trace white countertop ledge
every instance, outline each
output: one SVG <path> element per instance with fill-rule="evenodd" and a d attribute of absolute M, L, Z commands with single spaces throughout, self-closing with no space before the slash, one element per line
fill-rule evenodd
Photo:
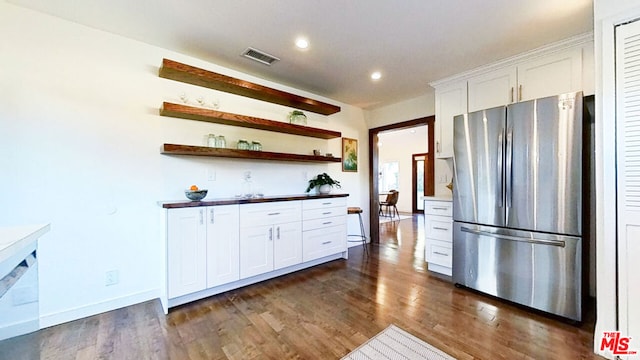
<path fill-rule="evenodd" d="M 3 263 L 16 255 L 21 254 L 27 255 L 36 249 L 37 239 L 50 230 L 50 224 L 39 224 L 35 225 L 30 225 L 6 227 L 0 227 L 0 264 L 4 265 Z"/>
<path fill-rule="evenodd" d="M 452 197 L 450 196 L 444 196 L 440 195 L 442 196 L 425 196 L 424 199 L 426 201 L 447 201 L 451 202 L 452 201 Z"/>

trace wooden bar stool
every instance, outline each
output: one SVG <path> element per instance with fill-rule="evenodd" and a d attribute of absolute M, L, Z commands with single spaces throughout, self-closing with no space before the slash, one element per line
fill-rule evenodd
<path fill-rule="evenodd" d="M 348 240 L 348 242 L 361 242 L 365 253 L 368 257 L 368 251 L 366 243 L 367 239 L 365 233 L 363 222 L 361 215 L 364 211 L 359 207 L 348 207 L 348 215 L 357 214 L 359 218 L 360 234 L 349 234 L 348 237 L 357 237 L 360 239 L 354 240 Z"/>

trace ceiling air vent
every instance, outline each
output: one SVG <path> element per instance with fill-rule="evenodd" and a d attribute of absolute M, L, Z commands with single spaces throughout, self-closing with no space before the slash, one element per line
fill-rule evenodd
<path fill-rule="evenodd" d="M 261 63 L 266 65 L 270 65 L 275 62 L 281 60 L 274 56 L 268 54 L 259 50 L 249 47 L 242 53 L 242 57 L 243 56 Z"/>

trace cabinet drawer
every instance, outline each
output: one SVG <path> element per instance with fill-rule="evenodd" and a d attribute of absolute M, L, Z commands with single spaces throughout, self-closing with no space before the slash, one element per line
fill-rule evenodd
<path fill-rule="evenodd" d="M 449 242 L 450 244 L 452 241 L 452 218 L 448 217 L 434 216 L 427 216 L 425 219 L 425 237 L 431 239 L 435 239 Z"/>
<path fill-rule="evenodd" d="M 427 200 L 425 203 L 424 215 L 429 215 L 452 216 L 452 202 L 446 201 L 435 201 Z"/>
<path fill-rule="evenodd" d="M 320 199 L 304 200 L 302 206 L 303 206 L 303 210 L 314 209 L 328 208 L 335 207 L 347 207 L 347 201 L 346 197 L 340 197 L 338 198 L 326 198 Z"/>
<path fill-rule="evenodd" d="M 341 207 L 322 208 L 314 209 L 309 209 L 303 210 L 303 220 L 319 219 L 332 217 L 339 216 L 347 216 L 347 209 L 341 206 Z"/>
<path fill-rule="evenodd" d="M 275 202 L 251 204 L 245 204 L 240 206 L 240 227 L 268 225 L 279 223 L 285 223 L 299 221 L 302 219 L 301 201 L 284 201 L 282 202 Z"/>
<path fill-rule="evenodd" d="M 452 248 L 450 244 L 445 242 L 437 241 L 427 241 L 427 250 L 426 254 L 427 262 L 438 265 L 450 268 L 452 267 Z"/>
<path fill-rule="evenodd" d="M 346 224 L 327 228 L 322 228 L 303 232 L 303 262 L 314 260 L 323 257 L 346 251 L 347 249 L 346 232 Z"/>
<path fill-rule="evenodd" d="M 345 214 L 340 216 L 336 216 L 316 219 L 307 220 L 303 221 L 303 231 L 307 231 L 317 229 L 330 227 L 340 225 L 346 225 L 346 218 Z"/>

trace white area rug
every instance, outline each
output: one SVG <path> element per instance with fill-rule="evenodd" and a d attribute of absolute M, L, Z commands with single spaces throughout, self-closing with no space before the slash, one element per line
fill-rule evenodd
<path fill-rule="evenodd" d="M 344 357 L 343 360 L 368 360 L 372 359 L 379 360 L 420 360 L 424 359 L 433 360 L 456 360 L 455 358 L 438 349 L 394 325 L 390 325 L 384 330 L 366 342 Z"/>
<path fill-rule="evenodd" d="M 407 219 L 411 219 L 412 217 L 413 216 L 401 215 L 400 214 L 399 219 L 397 216 L 392 218 L 380 216 L 379 219 L 379 223 L 385 223 L 389 222 L 402 220 Z"/>

